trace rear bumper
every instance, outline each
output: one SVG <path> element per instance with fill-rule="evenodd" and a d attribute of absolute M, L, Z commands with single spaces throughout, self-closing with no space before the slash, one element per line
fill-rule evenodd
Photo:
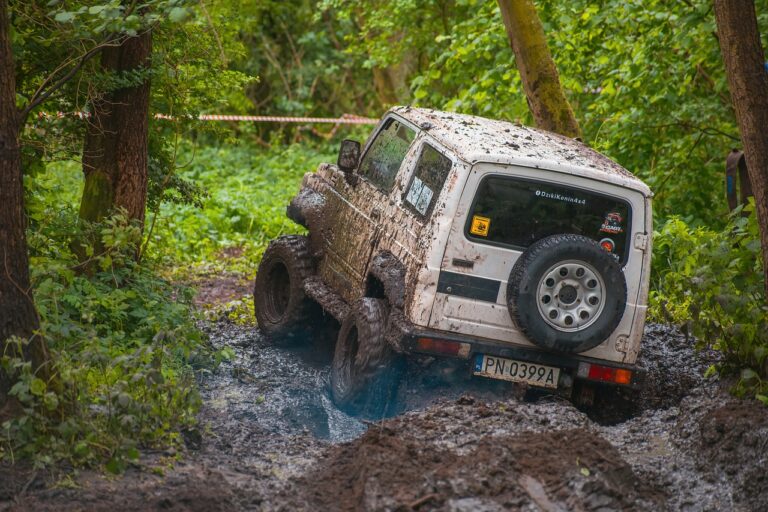
<path fill-rule="evenodd" d="M 575 380 L 597 384 L 633 388 L 638 388 L 642 386 L 644 375 L 635 365 L 628 365 L 572 354 L 552 352 L 536 348 L 497 342 L 439 331 L 416 330 L 405 335 L 402 340 L 402 348 L 408 353 L 467 360 L 468 366 L 473 367 L 476 357 L 483 355 L 489 355 L 544 365 L 557 367 L 561 369 L 558 388 L 570 388 Z M 591 379 L 579 374 L 579 367 L 584 368 L 584 364 L 597 365 L 608 368 L 629 370 L 633 373 L 629 385 L 624 385 Z M 425 350 L 418 344 L 421 338 L 426 338 L 461 344 L 456 354 L 450 354 L 443 351 Z"/>

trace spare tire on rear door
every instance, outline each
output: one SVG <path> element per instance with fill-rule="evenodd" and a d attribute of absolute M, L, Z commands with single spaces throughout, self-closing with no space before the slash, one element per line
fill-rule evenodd
<path fill-rule="evenodd" d="M 534 344 L 544 348 L 570 353 L 586 351 L 602 343 L 617 328 L 626 307 L 627 287 L 623 272 L 616 258 L 591 239 L 580 235 L 560 234 L 545 238 L 530 246 L 520 257 L 511 271 L 507 291 L 508 308 L 513 319 Z"/>

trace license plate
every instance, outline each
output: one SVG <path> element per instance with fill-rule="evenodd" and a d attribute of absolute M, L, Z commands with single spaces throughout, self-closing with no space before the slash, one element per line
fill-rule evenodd
<path fill-rule="evenodd" d="M 478 354 L 475 360 L 474 374 L 491 378 L 516 382 L 524 382 L 536 386 L 550 388 L 557 388 L 560 370 L 559 368 L 493 356 Z"/>

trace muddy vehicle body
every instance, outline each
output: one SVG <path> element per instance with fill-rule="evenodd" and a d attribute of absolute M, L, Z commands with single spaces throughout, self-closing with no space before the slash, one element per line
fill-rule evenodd
<path fill-rule="evenodd" d="M 288 207 L 288 216 L 308 229 L 308 236 L 292 235 L 275 239 L 267 250 L 256 277 L 255 302 L 258 326 L 275 340 L 288 339 L 315 322 L 317 306 L 340 322 L 330 379 L 334 400 L 351 410 L 379 410 L 395 390 L 403 357 L 417 354 L 462 359 L 474 375 L 517 382 L 567 393 L 574 389 L 595 389 L 589 384 L 635 387 L 642 381 L 634 366 L 639 351 L 646 311 L 651 252 L 651 192 L 645 184 L 617 164 L 575 140 L 511 123 L 425 109 L 398 107 L 388 111 L 363 147 L 352 141 L 343 141 L 337 165 L 324 164 L 304 177 L 300 191 Z"/>

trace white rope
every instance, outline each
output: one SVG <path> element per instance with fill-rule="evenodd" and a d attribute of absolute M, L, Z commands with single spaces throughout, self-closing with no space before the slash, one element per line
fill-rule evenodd
<path fill-rule="evenodd" d="M 337 124 L 356 124 L 361 125 L 378 123 L 378 119 L 374 119 L 350 114 L 344 114 L 338 118 L 308 117 L 268 116 L 238 115 L 214 114 L 200 114 L 196 119 L 202 121 L 222 121 L 255 122 L 295 123 L 314 124 L 318 123 Z M 88 112 L 75 112 L 71 113 L 57 112 L 54 114 L 44 112 L 40 112 L 37 118 L 46 119 L 52 119 L 63 118 L 69 115 L 83 119 L 88 118 L 92 115 Z M 162 114 L 155 114 L 154 119 L 174 120 L 173 116 Z"/>

